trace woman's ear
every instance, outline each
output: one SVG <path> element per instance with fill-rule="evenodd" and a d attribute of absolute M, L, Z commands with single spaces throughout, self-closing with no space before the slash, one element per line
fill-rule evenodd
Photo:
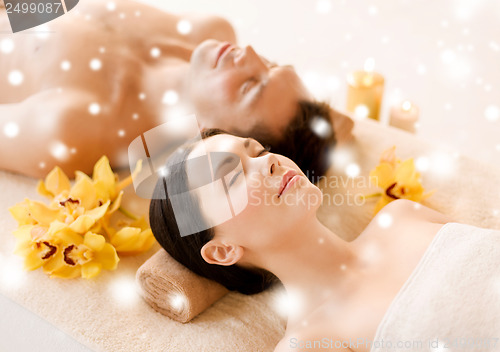
<path fill-rule="evenodd" d="M 231 244 L 227 244 L 222 242 L 218 240 L 211 240 L 203 246 L 201 250 L 201 254 L 203 258 L 207 263 L 211 264 L 215 264 L 225 266 L 229 266 L 234 264 L 238 262 L 243 255 L 244 251 L 242 247 Z"/>
<path fill-rule="evenodd" d="M 338 144 L 343 144 L 351 141 L 354 137 L 352 134 L 352 130 L 354 126 L 353 120 L 349 117 L 331 108 L 330 110 L 331 120 L 335 134 L 336 139 Z"/>

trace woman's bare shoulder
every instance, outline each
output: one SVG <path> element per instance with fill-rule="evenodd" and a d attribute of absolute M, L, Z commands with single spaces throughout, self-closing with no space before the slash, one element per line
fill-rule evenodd
<path fill-rule="evenodd" d="M 423 221 L 435 223 L 440 223 L 444 224 L 453 221 L 451 217 L 429 207 L 413 201 L 405 199 L 398 199 L 388 204 L 377 214 L 376 218 L 379 218 L 383 214 L 387 214 L 391 215 L 393 219 L 396 219 Z"/>

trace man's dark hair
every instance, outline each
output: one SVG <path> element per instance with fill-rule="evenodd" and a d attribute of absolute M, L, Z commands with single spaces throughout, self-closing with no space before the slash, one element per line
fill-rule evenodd
<path fill-rule="evenodd" d="M 337 144 L 331 118 L 332 107 L 328 103 L 313 101 L 299 101 L 297 112 L 280 136 L 276 136 L 268 131 L 264 130 L 262 126 L 257 126 L 249 132 L 244 134 L 236 131 L 236 135 L 254 138 L 265 146 L 270 146 L 273 153 L 283 155 L 294 161 L 309 179 L 313 184 L 326 173 L 330 165 L 329 151 Z M 324 131 L 318 131 L 315 127 L 320 124 L 327 129 Z"/>

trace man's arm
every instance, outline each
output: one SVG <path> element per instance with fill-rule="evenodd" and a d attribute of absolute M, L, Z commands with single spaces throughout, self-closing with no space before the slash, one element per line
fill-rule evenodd
<path fill-rule="evenodd" d="M 66 88 L 61 90 L 54 89 L 42 91 L 19 103 L 13 104 L 0 105 L 0 169 L 11 171 L 38 178 L 44 177 L 54 166 L 59 165 L 72 178 L 75 170 L 81 170 L 85 172 L 91 172 L 94 164 L 100 156 L 109 152 L 112 145 L 105 135 L 106 127 L 111 121 L 110 114 L 105 103 L 100 101 L 90 93 L 79 90 Z M 98 114 L 91 114 L 97 110 L 97 105 L 93 106 L 96 110 L 90 108 L 91 104 L 99 104 L 100 110 Z"/>

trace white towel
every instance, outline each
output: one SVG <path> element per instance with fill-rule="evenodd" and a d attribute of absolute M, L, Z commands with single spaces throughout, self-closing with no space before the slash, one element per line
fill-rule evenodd
<path fill-rule="evenodd" d="M 476 351 L 484 352 L 500 350 L 500 232 L 457 223 L 448 223 L 438 232 L 415 269 L 392 302 L 377 330 L 370 352 L 391 351 Z"/>

